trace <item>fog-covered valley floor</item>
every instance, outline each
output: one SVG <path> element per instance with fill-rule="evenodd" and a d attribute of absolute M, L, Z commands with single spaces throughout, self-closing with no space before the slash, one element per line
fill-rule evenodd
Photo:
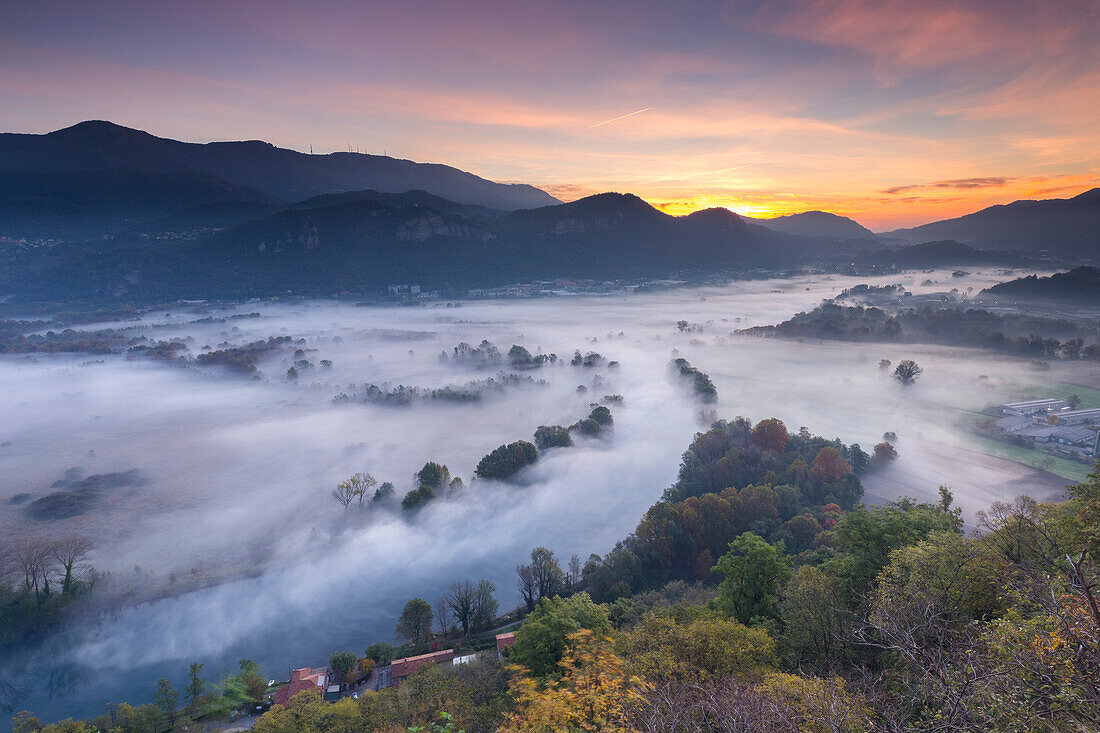
<path fill-rule="evenodd" d="M 77 628 L 5 670 L 6 702 L 51 718 L 99 713 L 105 700 L 146 701 L 160 676 L 182 680 L 189 661 L 204 661 L 210 677 L 250 656 L 272 677 L 286 677 L 289 668 L 323 661 L 331 651 L 390 640 L 400 607 L 414 595 L 432 601 L 457 579 L 486 577 L 496 582 L 502 609 L 518 603 L 513 568 L 538 544 L 565 558 L 609 551 L 675 478 L 681 453 L 713 417 L 771 418 L 869 449 L 889 430 L 897 434 L 898 461 L 864 480 L 867 501 L 886 501 L 904 494 L 926 499 L 947 483 L 969 517 L 993 500 L 1023 493 L 1046 499 L 1066 481 L 984 454 L 964 426 L 969 415 L 1037 383 L 1096 381 L 1095 367 L 1078 362 L 1037 375 L 1028 363 L 985 352 L 940 347 L 785 341 L 733 335 L 737 329 L 781 321 L 859 282 L 899 283 L 915 293 L 985 287 L 1004 278 L 991 271 L 959 279 L 944 271 L 882 278 L 797 278 L 629 296 L 372 307 L 329 301 L 151 312 L 140 321 L 83 328 L 129 328 L 154 340 L 186 339 L 192 354 L 285 336 L 293 343 L 262 355 L 255 376 L 211 366 L 124 356 L 40 355 L 0 357 L 0 532 L 11 535 L 79 531 L 94 540 L 91 564 L 111 574 L 110 587 L 133 587 L 164 598 L 124 608 L 92 629 Z M 606 395 L 622 395 L 610 433 L 550 452 L 510 484 L 471 480 L 479 458 L 501 444 L 528 439 L 539 425 L 571 425 Z M 413 474 L 428 460 L 446 464 L 466 487 L 412 514 L 396 506 L 341 507 L 330 495 L 337 483 L 358 471 L 395 484 L 398 498 L 413 487 Z M 70 478 L 136 470 L 139 481 L 103 490 L 85 514 L 67 519 L 31 520 L 26 508 L 72 469 Z M 535 369 L 511 370 L 506 359 L 483 366 L 441 357 L 463 342 L 475 347 L 486 339 L 505 353 L 514 344 L 559 360 Z M 709 374 L 719 392 L 717 404 L 702 405 L 668 367 L 677 354 Z M 878 367 L 881 359 L 914 358 L 926 371 L 916 386 L 905 389 Z M 391 392 L 400 384 L 420 390 L 407 405 L 361 400 L 365 383 Z M 426 391 L 473 382 L 483 391 L 481 401 L 431 400 Z M 571 366 L 574 351 L 596 352 L 619 365 Z"/>

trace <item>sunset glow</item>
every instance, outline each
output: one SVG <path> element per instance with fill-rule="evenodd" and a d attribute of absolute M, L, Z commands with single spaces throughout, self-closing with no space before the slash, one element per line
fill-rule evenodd
<path fill-rule="evenodd" d="M 672 214 L 719 205 L 756 217 L 822 209 L 853 217 L 877 230 L 943 218 L 1026 197 L 1068 197 L 1100 184 L 1100 12 L 1091 0 L 1056 2 L 852 1 L 824 0 L 669 3 L 326 3 L 322 8 L 263 2 L 163 4 L 53 2 L 9 6 L 0 34 L 1 127 L 9 131 L 46 132 L 86 119 L 103 118 L 168 137 L 197 141 L 257 138 L 302 151 L 327 152 L 352 149 L 456 166 L 495 180 L 530 182 L 565 200 L 606 190 L 632 191 Z"/>

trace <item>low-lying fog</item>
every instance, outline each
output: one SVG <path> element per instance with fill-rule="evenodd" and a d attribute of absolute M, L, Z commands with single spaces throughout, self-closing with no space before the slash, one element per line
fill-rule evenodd
<path fill-rule="evenodd" d="M 95 540 L 91 564 L 114 575 L 113 582 L 163 591 L 217 581 L 215 586 L 124 610 L 92 630 L 77 630 L 6 671 L 6 704 L 49 718 L 99 713 L 107 700 L 148 701 L 162 675 L 181 685 L 189 661 L 204 661 L 209 678 L 248 655 L 271 677 L 285 678 L 290 667 L 323 662 L 331 651 L 392 640 L 395 618 L 409 597 L 434 600 L 456 579 L 487 577 L 496 582 L 502 609 L 518 603 L 513 570 L 537 544 L 551 547 L 562 559 L 609 551 L 674 479 L 681 454 L 708 417 L 779 417 L 789 426 L 871 447 L 889 430 L 898 434 L 899 461 L 865 480 L 868 501 L 892 500 L 902 493 L 928 499 L 945 482 L 968 513 L 1020 492 L 1046 497 L 1058 486 L 1016 463 L 980 456 L 962 423 L 967 413 L 1009 396 L 1011 387 L 1068 377 L 1081 363 L 1036 376 L 1025 363 L 986 353 L 927 347 L 787 342 L 730 335 L 736 329 L 779 322 L 858 282 L 900 283 L 916 293 L 973 286 L 975 292 L 1002 279 L 990 271 L 960 279 L 943 272 L 881 278 L 797 278 L 631 296 L 461 303 L 461 307 L 361 307 L 328 301 L 151 314 L 139 323 L 102 324 L 86 328 L 134 326 L 154 340 L 190 338 L 191 353 L 280 336 L 305 339 L 307 367 L 295 384 L 284 376 L 295 359 L 291 348 L 264 357 L 257 380 L 216 367 L 197 367 L 121 356 L 45 355 L 0 357 L 0 531 L 14 535 L 78 530 Z M 439 359 L 462 341 L 475 346 L 485 338 L 505 352 L 514 344 L 560 357 L 560 363 L 518 373 L 523 380 L 478 402 L 452 403 L 420 399 L 403 406 L 333 401 L 334 395 L 368 383 L 435 388 L 495 377 L 508 364 L 482 369 Z M 623 395 L 611 435 L 552 452 L 521 475 L 523 486 L 470 481 L 479 458 L 502 443 L 531 438 L 536 426 L 576 423 L 603 395 Z M 413 474 L 428 460 L 444 463 L 467 483 L 463 494 L 434 502 L 414 517 L 398 509 L 342 507 L 330 495 L 337 482 L 360 470 L 395 484 L 398 498 L 413 487 Z M 106 490 L 87 514 L 66 520 L 35 521 L 8 498 L 21 492 L 40 498 L 74 466 L 87 475 L 138 469 L 145 482 Z M 674 349 L 711 376 L 719 391 L 718 404 L 703 407 L 668 371 Z M 879 359 L 915 358 L 926 370 L 916 387 L 903 389 L 878 368 Z M 600 352 L 620 368 L 569 366 L 574 350 Z M 262 316 L 204 324 L 194 320 L 252 312 Z M 678 319 L 703 326 L 701 332 L 678 332 Z"/>

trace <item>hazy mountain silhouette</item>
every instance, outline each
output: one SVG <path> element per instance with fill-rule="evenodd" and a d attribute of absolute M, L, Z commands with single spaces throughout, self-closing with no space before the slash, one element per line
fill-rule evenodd
<path fill-rule="evenodd" d="M 945 240 L 910 245 L 896 249 L 885 249 L 868 253 L 857 258 L 862 264 L 873 264 L 880 267 L 904 269 L 912 268 L 951 267 L 967 265 L 985 265 L 992 264 L 1013 265 L 1022 261 L 1019 255 L 1011 252 L 980 250 L 954 240 Z"/>
<path fill-rule="evenodd" d="M 1023 200 L 1004 205 L 993 206 L 965 216 L 931 223 L 917 227 L 882 233 L 883 237 L 896 238 L 916 242 L 952 239 L 983 249 L 1014 250 L 1032 252 L 1047 250 L 1054 254 L 1095 259 L 1100 257 L 1100 188 L 1096 188 L 1069 199 Z"/>
<path fill-rule="evenodd" d="M 0 133 L 0 170 L 39 175 L 61 180 L 43 196 L 16 188 L 14 179 L 4 190 L 3 201 L 23 201 L 14 209 L 26 209 L 29 196 L 62 218 L 81 173 L 113 171 L 121 191 L 142 186 L 125 180 L 124 171 L 165 181 L 203 176 L 213 185 L 217 182 L 227 190 L 237 189 L 238 200 L 257 200 L 255 191 L 267 198 L 287 203 L 319 195 L 367 189 L 396 193 L 419 189 L 455 202 L 503 210 L 537 207 L 558 203 L 557 199 L 530 185 L 497 183 L 445 165 L 420 163 L 384 156 L 349 153 L 312 155 L 279 148 L 262 141 L 220 142 L 201 144 L 180 142 L 103 121 L 89 121 L 43 135 Z M 158 190 L 155 186 L 135 209 L 131 220 L 145 215 L 146 208 L 169 209 L 173 200 L 152 201 Z M 81 208 L 82 215 L 106 219 L 118 215 L 114 202 L 101 213 L 86 203 Z M 64 184 L 65 177 L 77 176 L 72 187 Z M 189 201 L 175 208 L 179 209 L 193 205 Z"/>
<path fill-rule="evenodd" d="M 774 231 L 809 237 L 827 237 L 837 239 L 877 239 L 877 235 L 854 220 L 850 218 L 826 212 L 814 210 L 766 219 L 759 219 L 742 216 L 746 221 L 763 226 Z"/>

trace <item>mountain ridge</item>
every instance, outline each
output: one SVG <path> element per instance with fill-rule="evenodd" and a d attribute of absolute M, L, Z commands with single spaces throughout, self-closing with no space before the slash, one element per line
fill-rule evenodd
<path fill-rule="evenodd" d="M 420 188 L 452 201 L 508 210 L 560 203 L 556 198 L 530 185 L 498 183 L 441 163 L 422 163 L 386 156 L 340 152 L 314 155 L 283 148 L 258 140 L 192 143 L 154 136 L 150 133 L 104 121 L 87 121 L 45 134 L 0 133 L 0 168 L 39 173 L 94 169 L 135 168 L 166 173 L 196 172 L 214 176 L 234 185 L 263 192 L 288 203 L 323 194 L 368 189 L 397 193 Z"/>

